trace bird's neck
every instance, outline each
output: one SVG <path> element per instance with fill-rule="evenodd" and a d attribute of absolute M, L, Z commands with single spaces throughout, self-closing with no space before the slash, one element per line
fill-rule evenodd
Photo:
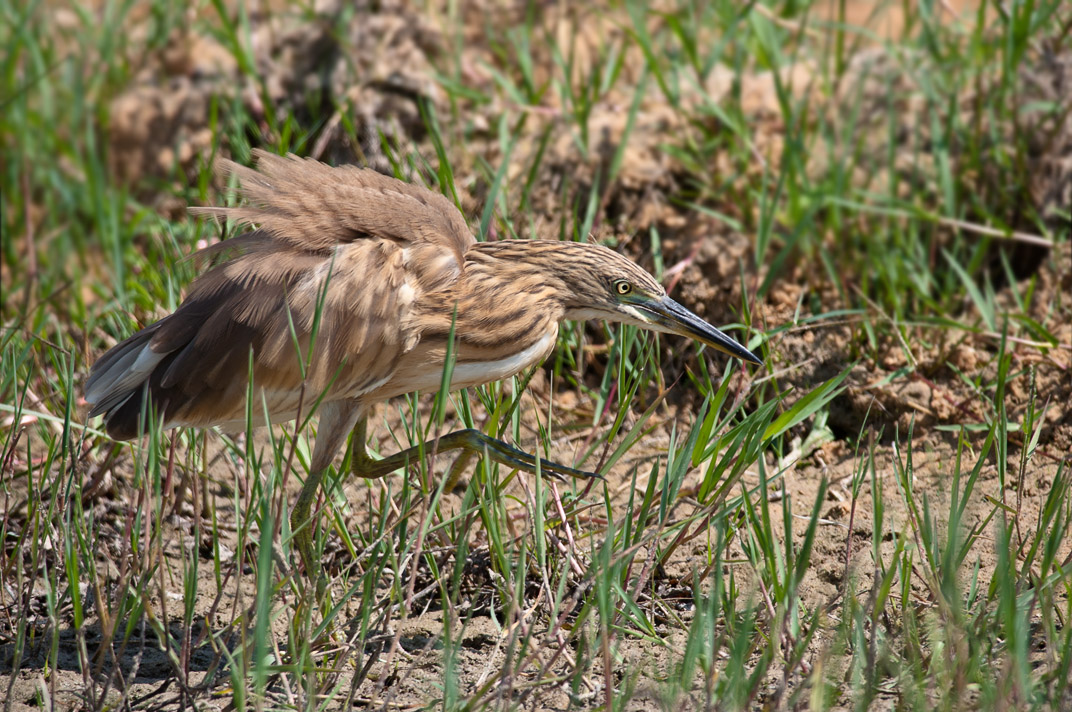
<path fill-rule="evenodd" d="M 501 313 L 505 305 L 512 305 L 519 309 L 525 306 L 527 313 L 544 315 L 560 322 L 571 305 L 572 288 L 562 277 L 564 261 L 569 259 L 568 249 L 572 244 L 558 241 L 508 240 L 504 241 L 478 243 L 470 247 L 466 255 L 465 275 L 470 293 L 495 299 Z"/>
<path fill-rule="evenodd" d="M 523 252 L 485 247 L 505 243 L 481 243 L 470 248 L 461 280 L 464 285 L 459 291 L 457 318 L 460 327 L 464 320 L 467 330 L 475 334 L 485 332 L 502 342 L 513 341 L 517 344 L 525 344 L 538 338 L 556 326 L 565 316 L 566 306 L 562 298 L 564 289 L 558 278 L 541 263 L 526 259 Z"/>
<path fill-rule="evenodd" d="M 422 342 L 435 339 L 445 341 L 452 330 L 460 359 L 470 358 L 477 361 L 490 361 L 533 349 L 539 351 L 541 359 L 550 349 L 566 311 L 561 282 L 539 262 L 526 258 L 526 251 L 503 248 L 504 243 L 480 243 L 469 248 L 461 275 L 453 286 L 424 296 L 417 305 L 410 326 L 420 333 Z"/>

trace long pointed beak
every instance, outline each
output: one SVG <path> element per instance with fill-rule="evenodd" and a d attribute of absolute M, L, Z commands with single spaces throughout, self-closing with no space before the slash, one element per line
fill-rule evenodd
<path fill-rule="evenodd" d="M 661 331 L 690 337 L 724 353 L 753 364 L 762 365 L 761 359 L 733 339 L 705 321 L 672 299 L 667 296 L 658 301 L 635 306 L 651 318 L 654 326 Z"/>

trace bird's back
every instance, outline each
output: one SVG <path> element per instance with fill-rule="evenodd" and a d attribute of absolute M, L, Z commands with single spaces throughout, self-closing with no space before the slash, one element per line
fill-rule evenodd
<path fill-rule="evenodd" d="M 237 177 L 245 205 L 197 210 L 256 226 L 255 230 L 201 251 L 205 258 L 229 251 L 237 254 L 196 279 L 179 309 L 114 347 L 95 363 L 86 382 L 86 398 L 93 406 L 91 415 L 103 414 L 113 438 L 136 437 L 146 391 L 169 425 L 241 427 L 245 421 L 248 376 L 252 368 L 255 418 L 262 412 L 261 393 L 272 421 L 284 421 L 309 410 L 323 394 L 328 400 L 358 397 L 388 380 L 400 356 L 414 346 L 417 336 L 405 329 L 403 316 L 420 295 L 449 286 L 460 276 L 465 253 L 475 241 L 457 208 L 440 194 L 356 167 L 332 168 L 318 162 L 257 151 L 258 171 L 224 161 L 222 168 Z"/>

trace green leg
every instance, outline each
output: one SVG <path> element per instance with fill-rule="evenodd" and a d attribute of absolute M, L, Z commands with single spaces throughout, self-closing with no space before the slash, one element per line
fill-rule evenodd
<path fill-rule="evenodd" d="M 515 469 L 536 473 L 538 460 L 540 471 L 547 474 L 587 479 L 595 478 L 602 479 L 601 475 L 569 467 L 536 457 L 474 429 L 459 430 L 442 436 L 438 439 L 405 450 L 380 460 L 371 459 L 366 450 L 366 422 L 363 417 L 355 428 L 352 440 L 351 470 L 353 475 L 368 479 L 378 478 L 405 467 L 434 450 L 438 453 L 453 450 L 464 450 L 469 456 L 486 454 L 491 460 Z"/>
<path fill-rule="evenodd" d="M 366 450 L 367 434 L 367 419 L 356 410 L 349 413 L 338 407 L 324 406 L 309 473 L 292 510 L 290 519 L 293 538 L 307 575 L 317 579 L 317 600 L 323 608 L 326 602 L 326 578 L 322 571 L 313 546 L 313 530 L 310 514 L 324 475 L 348 430 L 352 427 L 351 450 L 351 471 L 356 476 L 368 479 L 375 479 L 404 468 L 435 450 L 439 453 L 452 450 L 462 450 L 468 455 L 458 464 L 462 466 L 473 456 L 486 455 L 494 461 L 515 469 L 535 473 L 538 465 L 541 472 L 552 475 L 589 479 L 594 478 L 602 479 L 601 475 L 561 465 L 532 455 L 474 429 L 458 430 L 418 446 L 412 447 L 380 460 L 372 459 Z"/>
<path fill-rule="evenodd" d="M 316 580 L 317 602 L 326 613 L 330 603 L 327 597 L 327 580 L 315 555 L 313 543 L 313 530 L 310 513 L 324 475 L 335 456 L 345 442 L 345 438 L 358 421 L 364 423 L 363 410 L 354 404 L 344 402 L 325 404 L 321 410 L 319 426 L 310 464 L 310 470 L 291 512 L 290 521 L 293 540 L 301 559 L 307 576 Z"/>
<path fill-rule="evenodd" d="M 317 560 L 314 554 L 312 522 L 310 520 L 311 507 L 316 498 L 318 489 L 323 478 L 324 470 L 310 472 L 302 488 L 291 512 L 290 520 L 294 543 L 300 555 L 307 577 L 316 577 L 317 585 L 317 600 L 322 603 L 326 589 L 326 582 L 323 574 L 316 564 Z"/>

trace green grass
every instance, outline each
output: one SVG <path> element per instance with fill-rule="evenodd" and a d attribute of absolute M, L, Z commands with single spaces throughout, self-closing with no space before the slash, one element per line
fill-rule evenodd
<path fill-rule="evenodd" d="M 1068 242 L 1068 221 L 1041 215 L 1032 187 L 1037 157 L 1053 150 L 1070 105 L 1030 93 L 1042 53 L 1070 53 L 1070 11 L 1058 1 L 991 5 L 955 23 L 929 2 L 905 6 L 905 38 L 890 42 L 802 3 L 685 5 L 657 14 L 639 2 L 610 7 L 612 32 L 593 32 L 601 18 L 575 8 L 575 32 L 554 32 L 537 4 L 509 19 L 451 9 L 427 15 L 443 46 L 433 65 L 440 99 L 412 108 L 425 128 L 413 135 L 385 119 L 364 136 L 358 100 L 309 92 L 278 105 L 250 47 L 261 18 L 211 3 L 190 20 L 167 3 L 72 6 L 55 22 L 51 5 L 0 0 L 3 300 L 0 339 L 0 695 L 10 705 L 181 708 L 231 702 L 236 709 L 319 709 L 406 704 L 446 709 L 538 708 L 564 698 L 573 709 L 817 708 L 1054 709 L 1069 705 L 1072 664 L 1069 461 L 1054 442 L 1054 413 L 1067 413 L 1068 330 L 1072 304 L 1017 252 L 1030 242 Z M 339 142 L 457 199 L 478 235 L 596 239 L 641 257 L 660 278 L 686 256 L 671 224 L 643 222 L 634 206 L 663 200 L 677 216 L 706 216 L 705 237 L 746 236 L 730 304 L 715 306 L 770 366 L 747 374 L 688 345 L 621 327 L 564 324 L 558 348 L 542 369 L 550 399 L 521 397 L 528 375 L 460 393 L 398 398 L 374 424 L 386 454 L 458 427 L 474 427 L 584 468 L 616 472 L 607 482 L 559 482 L 479 461 L 452 483 L 445 457 L 376 482 L 329 482 L 317 522 L 336 607 L 322 613 L 294 566 L 288 515 L 296 481 L 307 476 L 313 424 L 236 438 L 151 428 L 143 443 L 116 445 L 77 403 L 89 364 L 109 346 L 176 307 L 197 266 L 183 259 L 218 228 L 162 214 L 165 198 L 198 205 L 216 201 L 211 159 L 223 152 L 245 161 L 255 145 L 309 154 L 328 133 L 336 110 Z M 190 25 L 230 53 L 238 74 L 218 84 L 209 109 L 210 151 L 126 185 L 111 170 L 112 103 L 179 28 Z M 958 402 L 938 418 L 909 409 L 889 415 L 891 393 L 922 383 Z M 629 182 L 627 147 L 647 144 L 672 166 L 646 187 Z M 770 70 L 774 103 L 763 117 L 749 112 L 754 76 Z M 617 146 L 592 127 L 613 106 L 619 119 Z M 328 23 L 347 56 L 354 56 L 346 13 Z M 808 63 L 810 87 L 789 86 L 777 71 Z M 715 71 L 729 71 L 729 90 L 716 99 L 702 90 Z M 290 27 L 314 21 L 312 10 L 298 4 L 280 11 Z M 673 127 L 646 124 L 652 107 L 669 107 Z M 846 520 L 827 516 L 834 495 L 845 498 Z M 963 346 L 974 350 L 975 362 L 951 358 Z"/>

